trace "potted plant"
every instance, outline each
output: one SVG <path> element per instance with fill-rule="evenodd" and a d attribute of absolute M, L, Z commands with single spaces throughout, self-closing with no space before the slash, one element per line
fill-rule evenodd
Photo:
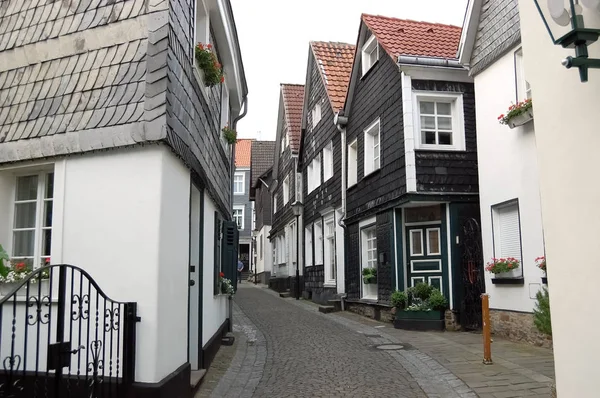
<path fill-rule="evenodd" d="M 547 284 L 546 264 L 546 261 L 545 256 L 541 256 L 535 259 L 536 265 L 536 266 L 544 272 L 544 276 L 540 279 L 542 279 L 542 283 Z"/>
<path fill-rule="evenodd" d="M 5 295 L 10 293 L 24 280 L 32 273 L 34 272 L 31 259 L 10 259 L 5 250 L 0 245 L 0 294 Z M 42 271 L 39 275 L 30 279 L 30 284 L 37 284 L 40 279 L 43 283 L 50 277 L 48 271 Z M 17 295 L 25 295 L 27 292 L 26 288 L 22 288 L 17 291 Z M 43 292 L 47 292 L 47 287 L 45 283 L 42 286 Z M 45 259 L 43 264 L 49 264 L 50 259 Z M 7 267 L 6 263 L 7 261 L 9 264 Z M 37 289 L 32 292 L 37 292 Z"/>
<path fill-rule="evenodd" d="M 516 127 L 521 126 L 533 120 L 533 112 L 532 103 L 531 99 L 527 99 L 523 101 L 516 104 L 512 104 L 509 108 L 507 114 L 502 114 L 498 117 L 499 123 L 507 125 L 512 129 Z"/>
<path fill-rule="evenodd" d="M 394 323 L 394 327 L 399 329 L 416 330 L 444 330 L 444 316 L 447 305 L 447 301 L 443 294 L 436 288 L 426 283 L 420 282 L 415 286 L 410 288 L 405 292 L 395 291 L 392 295 L 391 301 L 396 310 L 396 314 Z"/>
<path fill-rule="evenodd" d="M 362 277 L 364 286 L 363 287 L 363 296 L 368 298 L 377 297 L 377 269 L 374 267 L 367 267 L 362 270 Z"/>
<path fill-rule="evenodd" d="M 222 66 L 218 61 L 216 54 L 211 50 L 213 49 L 211 44 L 206 44 L 198 43 L 195 49 L 195 58 L 198 66 L 203 73 L 204 82 L 209 88 L 224 81 Z"/>
<path fill-rule="evenodd" d="M 496 278 L 515 278 L 520 276 L 515 274 L 515 270 L 519 268 L 520 264 L 520 261 L 512 257 L 508 257 L 506 258 L 492 258 L 492 261 L 487 263 L 485 269 L 487 271 L 494 274 Z"/>
<path fill-rule="evenodd" d="M 222 129 L 222 130 L 225 140 L 231 145 L 235 143 L 237 139 L 237 135 L 236 131 L 232 129 L 227 125 Z"/>
<path fill-rule="evenodd" d="M 220 271 L 219 278 L 220 286 L 220 290 L 221 294 L 231 295 L 235 294 L 235 292 L 234 288 L 230 279 L 226 278 L 224 273 Z"/>

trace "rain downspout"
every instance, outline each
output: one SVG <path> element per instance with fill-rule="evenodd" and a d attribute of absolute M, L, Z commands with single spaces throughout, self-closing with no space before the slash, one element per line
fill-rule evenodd
<path fill-rule="evenodd" d="M 345 234 L 346 236 L 346 226 L 344 222 L 347 214 L 346 209 L 346 198 L 347 194 L 346 183 L 347 185 L 346 176 L 346 158 L 347 154 L 346 139 L 346 126 L 348 122 L 348 118 L 344 116 L 340 116 L 338 111 L 334 117 L 334 123 L 341 134 L 342 169 L 342 202 L 343 216 L 341 220 L 339 220 L 338 224 L 344 231 L 344 259 L 347 252 Z M 339 298 L 341 299 L 341 308 L 343 312 L 345 309 L 345 302 L 346 294 Z"/>

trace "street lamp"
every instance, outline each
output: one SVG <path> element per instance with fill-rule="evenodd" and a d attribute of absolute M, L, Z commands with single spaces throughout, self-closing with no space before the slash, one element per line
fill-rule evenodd
<path fill-rule="evenodd" d="M 600 36 L 600 26 L 596 28 L 586 28 L 584 22 L 582 13 L 583 9 L 580 3 L 587 8 L 599 10 L 600 0 L 538 0 L 534 0 L 538 11 L 551 38 L 555 45 L 560 45 L 564 48 L 575 48 L 575 58 L 569 56 L 561 62 L 568 69 L 572 67 L 578 67 L 581 82 L 588 82 L 588 68 L 600 68 L 600 59 L 588 58 L 588 53 L 587 46 L 597 41 Z M 565 8 L 565 1 L 569 4 Z"/>
<path fill-rule="evenodd" d="M 300 292 L 299 267 L 299 249 L 300 251 L 299 242 L 299 218 L 302 213 L 303 209 L 303 205 L 301 201 L 296 201 L 291 205 L 293 213 L 296 218 L 296 236 L 297 240 L 296 251 L 296 300 L 299 300 Z"/>

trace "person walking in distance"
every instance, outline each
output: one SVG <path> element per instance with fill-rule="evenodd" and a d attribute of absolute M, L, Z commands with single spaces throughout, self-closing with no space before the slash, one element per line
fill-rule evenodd
<path fill-rule="evenodd" d="M 244 267 L 244 266 L 243 262 L 239 259 L 238 260 L 237 270 L 238 272 L 238 282 L 241 283 L 242 281 L 242 271 Z"/>

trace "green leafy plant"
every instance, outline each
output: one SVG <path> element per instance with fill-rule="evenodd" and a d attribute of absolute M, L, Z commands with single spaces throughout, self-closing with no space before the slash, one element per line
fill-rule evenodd
<path fill-rule="evenodd" d="M 0 276 L 2 277 L 6 277 L 6 276 L 10 270 L 5 264 L 5 260 L 7 263 L 10 259 L 10 258 L 8 254 L 2 246 L 1 244 L 0 247 Z"/>
<path fill-rule="evenodd" d="M 230 144 L 234 144 L 237 140 L 237 132 L 229 127 L 227 124 L 222 130 L 225 140 Z"/>
<path fill-rule="evenodd" d="M 411 288 L 409 288 L 410 294 L 414 297 L 424 301 L 428 300 L 430 296 L 435 288 L 427 283 L 419 282 L 418 284 Z"/>
<path fill-rule="evenodd" d="M 531 99 L 527 99 L 517 103 L 510 106 L 507 113 L 499 115 L 498 118 L 499 123 L 507 125 L 513 118 L 529 111 L 532 107 L 532 103 Z"/>
<path fill-rule="evenodd" d="M 496 258 L 492 258 L 492 261 L 486 264 L 485 270 L 494 274 L 502 273 L 512 271 L 510 270 L 517 269 L 520 265 L 520 261 L 511 257 L 506 258 L 502 258 L 498 259 Z"/>
<path fill-rule="evenodd" d="M 539 331 L 545 335 L 552 336 L 551 319 L 550 311 L 549 294 L 548 290 L 549 289 L 545 288 L 537 292 L 536 297 L 536 302 L 534 310 L 534 324 Z"/>
<path fill-rule="evenodd" d="M 207 86 L 211 87 L 224 81 L 222 66 L 218 61 L 216 55 L 212 50 L 212 44 L 206 44 L 198 43 L 195 49 L 195 58 L 199 68 L 203 70 L 204 74 L 204 81 Z"/>
<path fill-rule="evenodd" d="M 407 292 L 395 290 L 392 294 L 391 297 L 391 305 L 397 308 L 405 308 L 408 302 L 408 297 L 406 293 Z"/>
<path fill-rule="evenodd" d="M 444 310 L 446 309 L 448 304 L 446 299 L 444 295 L 439 290 L 434 288 L 431 293 L 431 294 L 428 299 L 428 303 L 430 307 L 434 310 Z"/>
<path fill-rule="evenodd" d="M 377 280 L 377 272 L 376 268 L 372 267 L 367 267 L 362 270 L 363 282 L 366 284 L 375 284 Z"/>

